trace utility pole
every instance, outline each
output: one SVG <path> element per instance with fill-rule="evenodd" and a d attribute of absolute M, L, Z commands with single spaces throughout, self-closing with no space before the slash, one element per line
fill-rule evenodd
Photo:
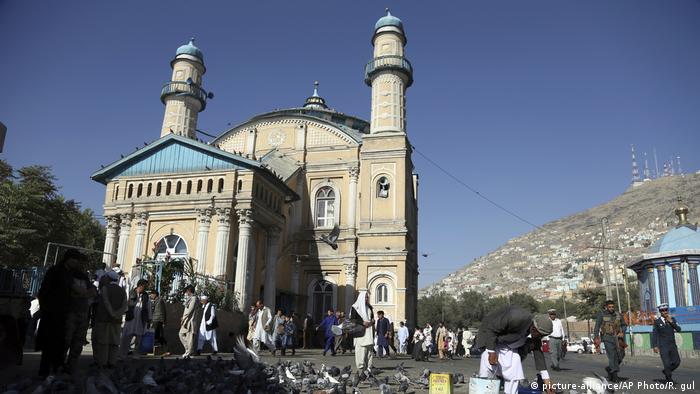
<path fill-rule="evenodd" d="M 615 283 L 616 299 L 618 306 L 618 311 L 621 315 L 622 314 L 621 303 L 621 301 L 619 289 L 619 273 L 618 275 L 619 270 L 617 266 L 613 271 L 614 271 L 615 275 Z M 628 301 L 628 310 L 629 308 L 629 299 Z"/>
<path fill-rule="evenodd" d="M 563 310 L 566 323 L 566 333 L 565 337 L 568 336 L 569 340 L 571 339 L 571 335 L 569 330 L 568 317 L 566 307 L 566 291 L 562 290 Z"/>
<path fill-rule="evenodd" d="M 627 268 L 623 265 L 622 267 L 623 271 L 624 289 L 626 294 L 627 308 L 628 322 L 630 341 L 630 352 L 631 356 L 634 356 L 634 340 L 632 328 L 633 326 L 631 307 L 630 300 L 630 294 L 628 285 L 627 280 Z"/>
<path fill-rule="evenodd" d="M 612 299 L 612 293 L 610 287 L 609 264 L 608 264 L 606 248 L 607 234 L 607 225 L 608 221 L 607 217 L 603 217 L 601 221 L 602 231 L 602 237 L 601 241 L 603 258 L 603 275 L 606 297 L 606 299 Z"/>

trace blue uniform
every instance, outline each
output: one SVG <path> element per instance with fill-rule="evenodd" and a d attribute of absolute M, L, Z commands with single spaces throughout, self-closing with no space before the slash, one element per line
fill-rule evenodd
<path fill-rule="evenodd" d="M 338 325 L 338 319 L 333 315 L 329 315 L 331 316 L 326 316 L 319 326 L 319 329 L 324 331 L 325 337 L 325 344 L 323 353 L 324 357 L 329 350 L 334 355 L 336 354 L 335 349 L 335 337 L 331 329 L 333 325 Z"/>
<path fill-rule="evenodd" d="M 681 328 L 676 322 L 674 318 L 670 317 L 670 322 L 660 317 L 655 320 L 651 340 L 652 347 L 656 348 L 658 347 L 664 368 L 663 373 L 668 380 L 671 380 L 672 373 L 680 364 L 680 358 L 675 340 L 675 332 L 680 332 Z"/>

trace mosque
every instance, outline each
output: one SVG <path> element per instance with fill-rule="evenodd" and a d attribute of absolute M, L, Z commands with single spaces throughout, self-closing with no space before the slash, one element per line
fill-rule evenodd
<path fill-rule="evenodd" d="M 364 67 L 364 81 L 371 89 L 371 118 L 369 122 L 331 109 L 316 88 L 302 106 L 260 114 L 204 143 L 197 139 L 197 119 L 213 96 L 202 87 L 206 70 L 203 53 L 192 41 L 178 48 L 172 62 L 172 80 L 164 85 L 160 97 L 166 109 L 159 139 L 95 172 L 91 179 L 106 185 L 104 212 L 107 226 L 104 252 L 107 265 L 119 264 L 128 273 L 145 254 L 162 260 L 165 256 L 190 258 L 197 272 L 229 283 L 242 308 L 261 298 L 267 305 L 321 317 L 327 308 L 349 309 L 357 290 L 370 289 L 372 304 L 395 320 L 416 321 L 418 264 L 417 255 L 418 176 L 414 171 L 411 146 L 406 130 L 405 93 L 413 81 L 413 68 L 404 53 L 406 36 L 402 20 L 388 13 L 376 22 L 372 39 L 373 57 Z"/>
<path fill-rule="evenodd" d="M 651 353 L 650 337 L 653 322 L 652 318 L 658 305 L 668 304 L 671 315 L 676 318 L 682 329 L 682 333 L 676 333 L 676 340 L 679 350 L 687 356 L 697 356 L 700 351 L 700 278 L 698 274 L 698 266 L 700 262 L 700 234 L 697 224 L 691 224 L 688 219 L 689 208 L 679 200 L 679 205 L 675 212 L 678 218 L 678 224 L 650 247 L 647 252 L 632 261 L 626 266 L 637 273 L 641 314 L 650 317 L 637 319 L 630 328 L 633 338 L 633 344 L 637 351 Z"/>

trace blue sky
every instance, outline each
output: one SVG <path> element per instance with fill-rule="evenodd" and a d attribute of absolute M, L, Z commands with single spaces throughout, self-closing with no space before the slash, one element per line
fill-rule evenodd
<path fill-rule="evenodd" d="M 684 170 L 700 170 L 700 2 L 688 0 L 660 1 L 413 1 L 311 1 L 209 2 L 175 1 L 0 1 L 0 36 L 3 40 L 0 62 L 0 119 L 9 129 L 2 157 L 16 167 L 31 164 L 52 165 L 64 194 L 101 213 L 104 187 L 88 178 L 93 171 L 159 136 L 164 108 L 159 100 L 160 86 L 170 78 L 169 63 L 177 47 L 193 35 L 204 53 L 207 70 L 203 86 L 217 95 L 200 115 L 199 128 L 216 134 L 261 112 L 300 105 L 311 92 L 314 79 L 321 82 L 320 92 L 332 108 L 367 119 L 370 111 L 370 89 L 363 84 L 363 65 L 371 58 L 373 25 L 387 6 L 403 20 L 408 37 L 407 54 L 415 69 L 415 84 L 409 89 L 407 102 L 408 132 L 415 147 L 486 195 L 538 225 L 604 202 L 624 191 L 630 182 L 630 143 L 651 154 L 655 146 L 660 163 L 679 154 Z M 420 210 L 419 249 L 430 257 L 421 259 L 419 286 L 423 287 L 532 228 L 489 205 L 434 168 L 420 156 L 413 155 L 420 178 Z"/>

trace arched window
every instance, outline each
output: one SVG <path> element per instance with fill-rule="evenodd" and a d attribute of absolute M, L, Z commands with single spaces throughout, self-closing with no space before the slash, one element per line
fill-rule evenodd
<path fill-rule="evenodd" d="M 133 184 L 130 184 L 128 188 L 128 192 L 127 196 L 128 198 L 132 198 L 133 192 Z"/>
<path fill-rule="evenodd" d="M 218 193 L 222 193 L 224 188 L 224 179 L 222 178 L 220 178 L 218 182 L 218 186 L 217 191 Z"/>
<path fill-rule="evenodd" d="M 209 179 L 207 183 L 207 193 L 211 193 L 213 189 L 213 180 L 211 179 Z"/>
<path fill-rule="evenodd" d="M 119 185 L 116 185 L 115 188 L 115 192 L 113 200 L 114 200 L 118 199 L 119 195 Z"/>
<path fill-rule="evenodd" d="M 176 185 L 176 194 L 179 195 L 181 193 L 182 185 L 181 181 L 178 181 Z"/>
<path fill-rule="evenodd" d="M 192 182 L 193 181 L 189 180 L 187 182 L 186 192 L 187 194 L 191 194 L 192 188 Z"/>
<path fill-rule="evenodd" d="M 242 180 L 238 180 L 238 185 L 237 190 L 239 193 L 242 189 L 243 184 Z"/>
<path fill-rule="evenodd" d="M 381 176 L 383 177 L 380 177 L 377 183 L 377 197 L 382 198 L 388 198 L 389 196 L 389 191 L 390 185 L 389 181 L 387 177 Z"/>
<path fill-rule="evenodd" d="M 325 317 L 327 310 L 333 308 L 333 285 L 331 282 L 324 280 L 320 280 L 315 284 L 312 292 L 313 302 L 313 317 L 319 319 Z"/>
<path fill-rule="evenodd" d="M 160 196 L 161 194 L 161 182 L 158 182 L 156 186 L 156 196 Z"/>
<path fill-rule="evenodd" d="M 169 180 L 166 185 L 166 189 L 165 194 L 166 196 L 171 194 L 171 183 Z"/>
<path fill-rule="evenodd" d="M 335 223 L 335 193 L 331 187 L 326 186 L 321 188 L 320 188 L 316 194 L 316 227 L 327 228 L 333 227 Z"/>
<path fill-rule="evenodd" d="M 150 183 L 148 183 L 147 187 L 147 191 L 146 195 L 149 196 L 152 194 L 152 184 Z"/>
<path fill-rule="evenodd" d="M 375 303 L 385 303 L 389 302 L 388 293 L 388 287 L 386 284 L 382 283 L 376 287 L 375 294 Z"/>
<path fill-rule="evenodd" d="M 156 260 L 164 259 L 168 254 L 171 258 L 182 257 L 187 257 L 188 253 L 188 248 L 186 243 L 184 239 L 177 235 L 172 234 L 164 237 L 160 240 L 157 246 L 156 253 Z"/>
<path fill-rule="evenodd" d="M 143 190 L 143 185 L 141 184 L 139 184 L 137 188 L 137 197 L 141 197 Z"/>
<path fill-rule="evenodd" d="M 202 190 L 203 185 L 203 181 L 201 179 L 197 181 L 197 190 L 196 188 L 197 193 L 200 193 Z"/>

